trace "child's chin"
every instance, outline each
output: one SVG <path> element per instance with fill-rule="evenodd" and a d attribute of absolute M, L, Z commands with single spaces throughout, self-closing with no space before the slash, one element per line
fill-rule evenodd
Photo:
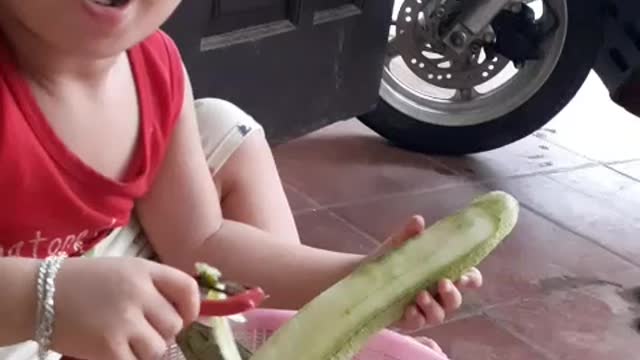
<path fill-rule="evenodd" d="M 97 60 L 115 57 L 121 54 L 138 43 L 142 38 L 140 40 L 134 39 L 126 39 L 115 37 L 110 38 L 98 38 L 87 41 L 85 46 L 80 47 L 76 47 L 77 51 L 82 52 L 77 55 L 88 58 L 93 58 Z"/>

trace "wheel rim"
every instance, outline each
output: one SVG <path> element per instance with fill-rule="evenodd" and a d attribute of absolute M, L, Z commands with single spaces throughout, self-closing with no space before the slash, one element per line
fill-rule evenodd
<path fill-rule="evenodd" d="M 439 126 L 470 126 L 489 122 L 514 110 L 531 98 L 545 83 L 557 65 L 565 43 L 568 25 L 568 18 L 566 0 L 544 0 L 547 6 L 551 8 L 557 17 L 558 27 L 542 42 L 543 58 L 535 61 L 527 61 L 525 65 L 518 70 L 509 60 L 502 70 L 491 75 L 486 82 L 462 91 L 433 85 L 419 77 L 411 68 L 417 69 L 414 59 L 409 65 L 390 45 L 384 67 L 380 93 L 381 98 L 397 110 L 419 121 Z M 393 41 L 393 27 L 389 41 Z M 427 3 L 435 0 L 417 1 Z M 527 0 L 533 2 L 543 0 Z"/>

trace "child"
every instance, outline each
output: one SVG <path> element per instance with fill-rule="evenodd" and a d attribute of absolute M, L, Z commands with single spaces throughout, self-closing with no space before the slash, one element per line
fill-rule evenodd
<path fill-rule="evenodd" d="M 189 276 L 196 261 L 205 261 L 221 269 L 226 278 L 262 286 L 271 297 L 267 306 L 296 309 L 370 258 L 316 249 L 301 244 L 267 143 L 259 125 L 243 112 L 225 101 L 209 99 L 194 101 L 188 79 L 175 44 L 158 29 L 177 6 L 180 0 L 5 0 L 0 3 L 0 185 L 3 200 L 0 218 L 0 347 L 5 345 L 3 359 L 32 359 L 37 340 L 42 349 L 83 359 L 158 359 L 180 329 L 198 317 L 199 297 L 195 281 Z M 425 292 L 420 294 L 397 327 L 406 331 L 440 323 L 461 304 L 460 291 L 449 280 L 441 281 L 438 302 Z M 372 256 L 376 256 L 424 230 L 423 220 L 416 215 Z M 474 269 L 458 283 L 459 287 L 478 288 L 482 275 Z M 54 255 L 67 254 L 68 258 L 58 263 Z M 53 264 L 49 270 L 40 265 Z"/>

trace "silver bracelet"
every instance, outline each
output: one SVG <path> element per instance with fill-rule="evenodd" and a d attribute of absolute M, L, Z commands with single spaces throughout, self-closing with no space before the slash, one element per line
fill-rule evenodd
<path fill-rule="evenodd" d="M 37 297 L 38 301 L 37 308 L 37 318 L 35 338 L 39 348 L 38 353 L 39 360 L 45 360 L 49 351 L 53 329 L 55 314 L 54 302 L 55 288 L 55 280 L 64 258 L 63 256 L 53 256 L 44 260 L 41 264 L 38 270 L 37 287 Z"/>

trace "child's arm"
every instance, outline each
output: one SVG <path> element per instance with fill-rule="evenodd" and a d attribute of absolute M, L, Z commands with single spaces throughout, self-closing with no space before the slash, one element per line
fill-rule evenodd
<path fill-rule="evenodd" d="M 289 242 L 275 240 L 272 235 L 256 228 L 242 223 L 225 220 L 217 233 L 202 242 L 195 253 L 185 257 L 188 263 L 193 259 L 206 260 L 223 270 L 225 276 L 234 280 L 263 287 L 271 297 L 267 302 L 268 306 L 292 309 L 297 309 L 350 272 L 362 261 L 362 256 L 327 251 Z"/>
<path fill-rule="evenodd" d="M 173 139 L 155 183 L 147 197 L 138 203 L 137 210 L 141 223 L 158 253 L 164 262 L 189 272 L 193 272 L 193 264 L 197 261 L 206 261 L 220 268 L 225 276 L 234 280 L 262 286 L 271 296 L 272 306 L 297 307 L 352 270 L 360 260 L 360 256 L 326 251 L 275 239 L 268 233 L 251 226 L 223 219 L 219 197 L 205 159 L 198 132 L 191 90 L 187 81 L 183 111 L 174 132 Z"/>
<path fill-rule="evenodd" d="M 183 109 L 162 167 L 149 194 L 137 204 L 137 212 L 142 225 L 159 256 L 165 263 L 193 273 L 193 264 L 198 261 L 208 262 L 219 268 L 225 276 L 233 280 L 263 287 L 271 295 L 270 307 L 298 308 L 335 282 L 353 270 L 365 257 L 322 250 L 277 239 L 271 234 L 252 226 L 224 219 L 220 205 L 220 199 L 207 165 L 200 140 L 190 85 L 187 79 Z M 460 292 L 449 282 L 443 282 L 440 292 L 441 303 L 437 302 L 425 291 L 418 296 L 416 303 L 408 308 L 404 321 L 399 325 L 405 328 L 423 327 L 426 323 L 435 324 L 442 322 L 446 311 L 451 311 L 460 306 Z M 392 243 L 404 242 L 423 229 L 424 225 L 414 221 L 394 236 Z M 480 278 L 474 277 L 472 284 L 479 284 Z"/>
<path fill-rule="evenodd" d="M 34 260 L 17 258 L 0 258 L 0 287 L 2 295 L 0 297 L 0 347 L 25 341 L 32 337 L 35 323 L 36 301 L 36 285 L 38 261 Z"/>

